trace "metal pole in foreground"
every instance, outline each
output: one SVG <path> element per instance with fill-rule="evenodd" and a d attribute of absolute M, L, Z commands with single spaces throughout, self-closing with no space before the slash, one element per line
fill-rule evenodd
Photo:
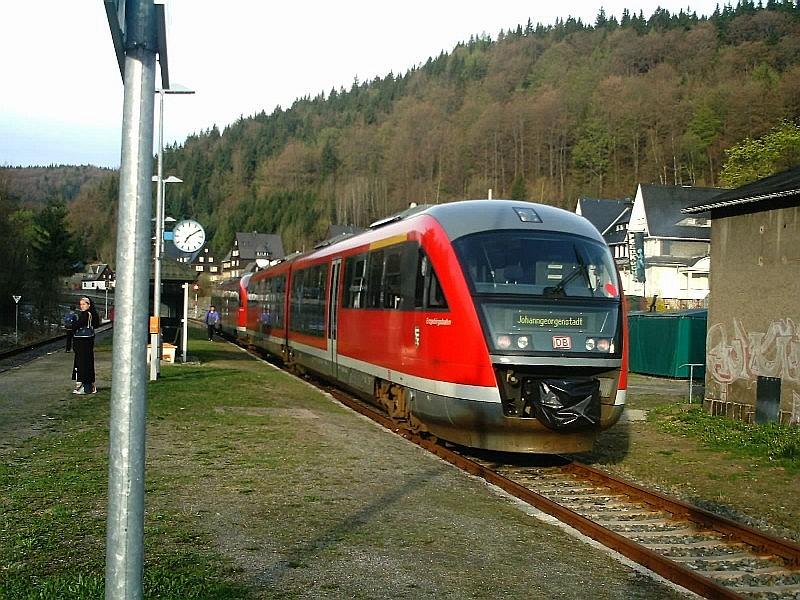
<path fill-rule="evenodd" d="M 151 191 L 156 41 L 155 9 L 152 0 L 127 0 L 126 25 L 125 81 L 116 258 L 117 267 L 116 318 L 112 359 L 112 377 L 109 443 L 109 497 L 107 520 L 105 599 L 110 600 L 142 599 L 143 594 L 145 427 L 147 388 L 146 358 L 144 344 L 147 338 L 148 290 L 150 257 Z"/>

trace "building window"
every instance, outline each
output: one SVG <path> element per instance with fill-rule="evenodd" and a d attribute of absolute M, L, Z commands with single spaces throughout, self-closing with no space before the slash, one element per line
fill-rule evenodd
<path fill-rule="evenodd" d="M 214 258 L 211 256 L 208 257 L 208 262 L 211 263 L 215 262 L 214 261 Z"/>
<path fill-rule="evenodd" d="M 196 269 L 197 272 L 202 272 L 203 270 L 203 266 L 201 265 L 196 265 L 195 269 Z"/>
<path fill-rule="evenodd" d="M 212 266 L 211 268 L 210 266 L 210 271 L 214 273 L 217 273 L 218 271 L 218 267 L 216 266 Z"/>

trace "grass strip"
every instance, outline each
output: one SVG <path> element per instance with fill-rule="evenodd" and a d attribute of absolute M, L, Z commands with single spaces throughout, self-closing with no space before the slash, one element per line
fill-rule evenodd
<path fill-rule="evenodd" d="M 759 424 L 749 424 L 744 422 L 711 415 L 698 406 L 686 408 L 673 405 L 662 405 L 653 410 L 651 414 L 662 431 L 672 434 L 689 436 L 698 440 L 707 448 L 729 452 L 735 456 L 753 458 L 762 458 L 793 472 L 800 471 L 800 427 L 775 423 Z"/>
<path fill-rule="evenodd" d="M 30 599 L 103 599 L 104 589 L 109 391 L 71 402 L 56 432 L 29 439 L 14 452 L 5 454 L 0 461 L 0 596 L 3 600 Z M 219 555 L 207 550 L 208 542 L 187 517 L 171 509 L 168 501 L 171 479 L 169 471 L 152 467 L 149 455 L 146 490 L 144 598 L 175 599 L 221 599 L 252 598 L 251 592 L 237 581 L 237 571 Z M 165 367 L 162 379 L 149 387 L 148 428 L 153 420 L 169 419 L 187 406 L 212 399 L 246 397 L 259 378 L 256 373 L 230 367 Z"/>

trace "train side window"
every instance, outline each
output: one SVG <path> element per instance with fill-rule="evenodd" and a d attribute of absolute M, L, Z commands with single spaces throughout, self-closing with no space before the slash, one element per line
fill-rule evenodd
<path fill-rule="evenodd" d="M 383 285 L 384 259 L 384 250 L 379 250 L 369 253 L 368 276 L 366 306 L 368 308 L 382 308 L 382 299 L 384 294 Z"/>
<path fill-rule="evenodd" d="M 439 281 L 429 259 L 423 250 L 420 249 L 417 272 L 417 278 L 415 290 L 415 309 L 447 309 L 448 305 Z"/>
<path fill-rule="evenodd" d="M 385 267 L 384 289 L 382 307 L 392 309 L 398 309 L 402 308 L 401 272 L 402 266 L 402 248 L 398 247 L 386 252 Z"/>
<path fill-rule="evenodd" d="M 427 308 L 447 309 L 448 307 L 444 294 L 437 276 L 431 269 L 431 275 L 429 281 L 427 300 Z"/>
<path fill-rule="evenodd" d="M 423 309 L 424 307 L 425 277 L 430 267 L 429 261 L 424 252 L 420 248 L 418 255 L 418 259 L 416 271 L 416 278 L 414 302 L 415 309 Z"/>
<path fill-rule="evenodd" d="M 270 305 L 271 323 L 274 328 L 282 328 L 284 325 L 285 310 L 284 299 L 286 279 L 286 275 L 280 275 L 270 280 L 271 282 L 272 292 Z"/>
<path fill-rule="evenodd" d="M 367 254 L 363 254 L 347 258 L 345 265 L 345 292 L 343 300 L 343 306 L 350 308 L 362 308 L 365 304 L 366 281 L 365 276 L 367 258 Z"/>
<path fill-rule="evenodd" d="M 327 281 L 327 264 L 323 264 L 297 271 L 293 278 L 291 300 L 291 330 L 320 337 L 324 336 L 324 326 L 325 292 Z"/>

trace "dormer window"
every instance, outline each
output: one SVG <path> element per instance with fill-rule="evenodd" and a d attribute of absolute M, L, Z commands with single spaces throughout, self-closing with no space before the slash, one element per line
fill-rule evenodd
<path fill-rule="evenodd" d="M 678 226 L 703 227 L 711 227 L 711 220 L 707 218 L 697 217 L 688 217 L 675 224 Z"/>

